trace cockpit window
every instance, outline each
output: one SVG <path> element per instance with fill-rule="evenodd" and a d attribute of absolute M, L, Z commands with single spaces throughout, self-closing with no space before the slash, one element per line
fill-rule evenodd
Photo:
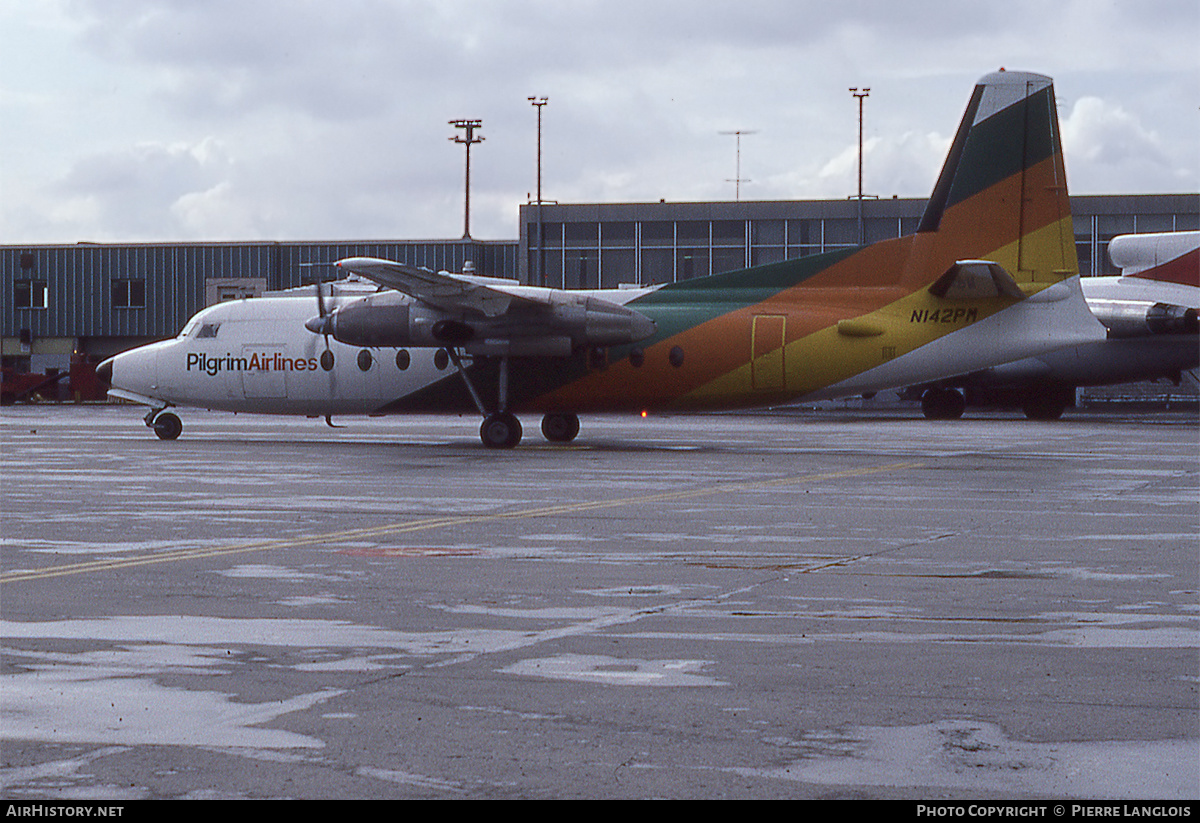
<path fill-rule="evenodd" d="M 196 336 L 197 339 L 210 338 L 216 338 L 221 324 L 211 323 L 207 323 L 202 325 Z"/>

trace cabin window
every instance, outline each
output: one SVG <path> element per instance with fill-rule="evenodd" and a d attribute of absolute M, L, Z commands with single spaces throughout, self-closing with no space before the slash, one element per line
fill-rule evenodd
<path fill-rule="evenodd" d="M 373 362 L 373 358 L 369 350 L 363 349 L 357 354 L 357 364 L 361 371 L 367 372 L 371 367 Z"/>
<path fill-rule="evenodd" d="M 407 370 L 411 363 L 411 357 L 409 351 L 402 349 L 396 353 L 395 361 L 397 368 L 402 371 Z"/>

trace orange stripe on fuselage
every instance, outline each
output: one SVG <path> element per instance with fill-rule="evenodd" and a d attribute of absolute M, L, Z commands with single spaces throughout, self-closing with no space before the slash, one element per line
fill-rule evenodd
<path fill-rule="evenodd" d="M 1050 158 L 1029 170 L 1025 183 L 1026 208 L 1023 223 L 1018 211 L 1023 190 L 1019 173 L 946 210 L 938 231 L 874 243 L 799 283 L 755 304 L 737 308 L 645 348 L 644 365 L 635 368 L 626 358 L 523 404 L 518 409 L 586 411 L 660 409 L 674 406 L 679 399 L 751 363 L 753 318 L 758 315 L 786 316 L 786 345 L 836 325 L 838 321 L 870 314 L 930 285 L 959 259 L 988 258 L 1000 250 L 1015 247 L 1021 230 L 1030 233 L 1062 219 L 1066 192 L 1056 171 L 1062 159 Z M 686 408 L 707 408 L 755 405 L 780 399 L 747 392 L 744 398 L 689 396 Z M 677 368 L 669 363 L 669 352 L 677 346 L 683 353 L 683 365 Z M 1016 276 L 1016 261 L 997 260 Z M 950 330 L 931 330 L 932 339 Z"/>

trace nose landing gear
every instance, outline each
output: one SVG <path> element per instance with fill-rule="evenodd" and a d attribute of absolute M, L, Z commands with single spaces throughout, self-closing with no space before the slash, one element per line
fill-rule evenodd
<path fill-rule="evenodd" d="M 183 426 L 179 417 L 173 413 L 167 412 L 163 409 L 153 409 L 146 416 L 145 421 L 147 426 L 153 429 L 158 438 L 165 441 L 175 440 L 180 436 Z"/>

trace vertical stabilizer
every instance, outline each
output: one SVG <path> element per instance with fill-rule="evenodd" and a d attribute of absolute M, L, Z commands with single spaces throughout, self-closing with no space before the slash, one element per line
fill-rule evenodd
<path fill-rule="evenodd" d="M 1001 71 L 984 76 L 976 86 L 918 230 L 935 259 L 982 257 L 1002 265 L 1019 283 L 1047 285 L 1079 272 L 1052 79 L 1041 74 Z"/>

